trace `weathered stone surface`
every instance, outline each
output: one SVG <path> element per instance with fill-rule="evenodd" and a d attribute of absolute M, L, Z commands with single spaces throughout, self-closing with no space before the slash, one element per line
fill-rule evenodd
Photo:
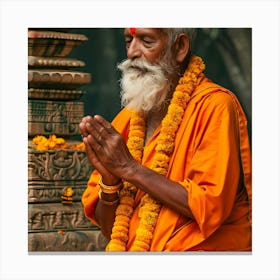
<path fill-rule="evenodd" d="M 51 203 L 43 204 L 45 203 L 35 204 L 28 204 L 28 232 L 41 232 L 63 230 L 65 231 L 70 230 L 75 230 L 96 229 L 96 226 L 94 225 L 85 217 L 82 204 L 81 202 L 73 202 L 72 204 L 66 205 L 59 203 Z"/>
<path fill-rule="evenodd" d="M 67 68 L 72 67 L 84 67 L 85 65 L 85 63 L 83 61 L 75 59 L 76 58 L 71 58 L 51 57 L 42 57 L 32 56 L 28 56 L 28 65 L 29 69 L 35 68 L 41 68 L 50 67 L 58 69 L 58 68 L 65 67 Z"/>
<path fill-rule="evenodd" d="M 28 56 L 42 56 L 46 57 L 50 56 L 63 57 L 69 55 L 73 48 L 79 45 L 83 42 L 88 40 L 86 36 L 82 34 L 77 34 L 44 30 L 28 30 Z"/>
<path fill-rule="evenodd" d="M 29 182 L 28 195 L 28 203 L 53 203 L 62 202 L 62 198 L 60 197 L 64 194 L 64 189 L 68 187 L 72 187 L 74 192 L 72 197 L 74 202 L 79 202 L 81 201 L 81 197 L 86 187 L 87 183 L 87 182 L 82 183 L 72 182 L 60 182 L 59 185 L 56 181 L 55 184 L 51 184 L 51 182 L 48 182 L 48 185 L 45 181 L 44 183 L 40 182 L 42 184 L 41 185 L 36 182 Z"/>
<path fill-rule="evenodd" d="M 77 185 L 81 180 L 84 184 L 88 180 L 91 173 L 93 169 L 89 163 L 87 159 L 86 151 L 80 150 L 62 150 L 64 149 L 54 150 L 41 151 L 33 150 L 29 149 L 28 158 L 28 181 L 41 181 L 42 184 L 44 181 L 48 181 L 55 185 L 59 184 L 63 186 L 69 185 Z M 61 182 L 62 184 L 58 183 Z"/>
<path fill-rule="evenodd" d="M 91 82 L 91 74 L 78 71 L 73 67 L 85 67 L 85 62 L 72 58 L 65 57 L 77 46 L 88 39 L 85 35 L 66 33 L 64 29 L 52 30 L 39 29 L 33 30 L 28 29 L 28 135 L 29 139 L 28 147 L 28 252 L 42 252 L 51 251 L 56 252 L 79 251 L 104 251 L 107 241 L 99 229 L 90 222 L 85 216 L 81 198 L 92 170 L 92 166 L 88 163 L 85 151 L 75 150 L 72 141 L 83 141 L 76 136 L 80 135 L 79 124 L 84 114 L 84 102 L 70 101 L 81 97 L 85 92 L 77 88 Z M 47 137 L 52 134 L 65 138 L 70 149 L 38 151 L 32 140 L 33 136 L 42 135 Z"/>
<path fill-rule="evenodd" d="M 95 251 L 104 251 L 105 248 L 108 241 L 102 234 L 100 230 L 87 230 L 83 231 L 61 231 L 38 233 L 28 233 L 28 252 L 65 252 L 74 251 L 78 252 Z"/>
<path fill-rule="evenodd" d="M 78 90 L 74 90 L 54 89 L 43 89 L 29 88 L 28 91 L 28 98 L 31 99 L 38 99 L 57 100 L 63 100 L 67 101 L 68 100 L 72 100 L 80 98 L 85 92 L 86 91 Z"/>
<path fill-rule="evenodd" d="M 83 85 L 91 83 L 91 75 L 88 73 L 66 70 L 60 69 L 62 70 L 44 69 L 29 69 L 28 72 L 28 84 L 29 88 L 51 88 L 70 89 L 74 89 Z"/>
<path fill-rule="evenodd" d="M 66 102 L 58 101 L 28 100 L 28 132 L 29 136 L 42 135 L 56 134 L 57 136 L 74 135 L 79 135 L 80 133 L 79 124 L 84 113 L 84 106 L 83 102 Z"/>

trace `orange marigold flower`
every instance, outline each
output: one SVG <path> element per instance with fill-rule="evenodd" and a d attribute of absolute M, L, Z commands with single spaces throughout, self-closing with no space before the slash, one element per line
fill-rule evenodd
<path fill-rule="evenodd" d="M 125 242 L 125 244 L 128 240 L 128 234 L 127 236 L 126 232 L 121 232 L 117 231 L 119 232 L 114 232 L 111 234 L 111 238 L 114 239 L 120 239 L 118 240 Z"/>
<path fill-rule="evenodd" d="M 73 145 L 72 146 L 68 144 L 64 138 L 58 137 L 56 135 L 52 134 L 51 136 L 50 134 L 48 139 L 44 136 L 37 136 L 32 139 L 33 144 L 35 144 L 38 151 L 39 150 L 47 150 L 66 149 L 85 150 L 85 146 L 83 142 Z"/>
<path fill-rule="evenodd" d="M 38 145 L 39 144 L 47 141 L 47 138 L 44 136 L 39 136 L 41 135 L 34 137 L 32 140 L 32 142 L 36 145 Z"/>
<path fill-rule="evenodd" d="M 133 212 L 133 208 L 132 207 L 127 205 L 119 204 L 119 205 L 116 210 L 116 215 L 122 215 L 126 216 L 131 217 Z"/>
<path fill-rule="evenodd" d="M 139 240 L 135 240 L 135 241 L 131 250 L 131 251 L 140 252 L 144 252 L 149 250 L 150 249 L 150 245 L 145 242 Z"/>

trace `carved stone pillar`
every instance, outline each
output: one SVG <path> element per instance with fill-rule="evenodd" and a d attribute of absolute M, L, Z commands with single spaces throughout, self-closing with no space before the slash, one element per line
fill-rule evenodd
<path fill-rule="evenodd" d="M 38 151 L 32 142 L 32 138 L 37 135 L 47 136 L 54 134 L 59 137 L 64 137 L 68 142 L 76 143 L 72 138 L 80 134 L 78 126 L 84 114 L 84 103 L 78 100 L 85 92 L 78 88 L 91 82 L 91 75 L 76 69 L 86 66 L 84 62 L 73 58 L 67 58 L 73 48 L 78 46 L 88 38 L 84 35 L 67 33 L 66 30 L 54 30 L 34 29 L 28 31 L 28 135 L 29 139 L 28 156 L 28 243 L 29 251 L 95 251 L 104 250 L 106 240 L 98 228 L 93 225 L 85 218 L 81 201 L 81 197 L 92 169 L 87 160 L 85 151 L 66 149 Z M 72 192 L 66 201 L 63 197 L 68 190 Z"/>

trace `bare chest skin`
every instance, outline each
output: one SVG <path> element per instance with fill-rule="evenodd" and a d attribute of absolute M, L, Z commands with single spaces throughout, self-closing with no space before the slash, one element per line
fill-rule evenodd
<path fill-rule="evenodd" d="M 153 135 L 155 131 L 165 116 L 167 112 L 168 105 L 165 105 L 161 108 L 157 110 L 153 110 L 149 112 L 147 117 L 146 120 L 146 128 L 145 145 Z"/>

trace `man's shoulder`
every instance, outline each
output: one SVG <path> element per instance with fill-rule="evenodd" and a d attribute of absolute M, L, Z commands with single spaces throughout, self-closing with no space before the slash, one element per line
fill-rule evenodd
<path fill-rule="evenodd" d="M 228 102 L 232 101 L 237 97 L 231 91 L 224 87 L 218 84 L 213 82 L 207 78 L 205 78 L 196 88 L 194 92 L 193 91 L 192 99 L 196 102 L 203 99 L 210 99 L 215 100 L 218 102 Z"/>

